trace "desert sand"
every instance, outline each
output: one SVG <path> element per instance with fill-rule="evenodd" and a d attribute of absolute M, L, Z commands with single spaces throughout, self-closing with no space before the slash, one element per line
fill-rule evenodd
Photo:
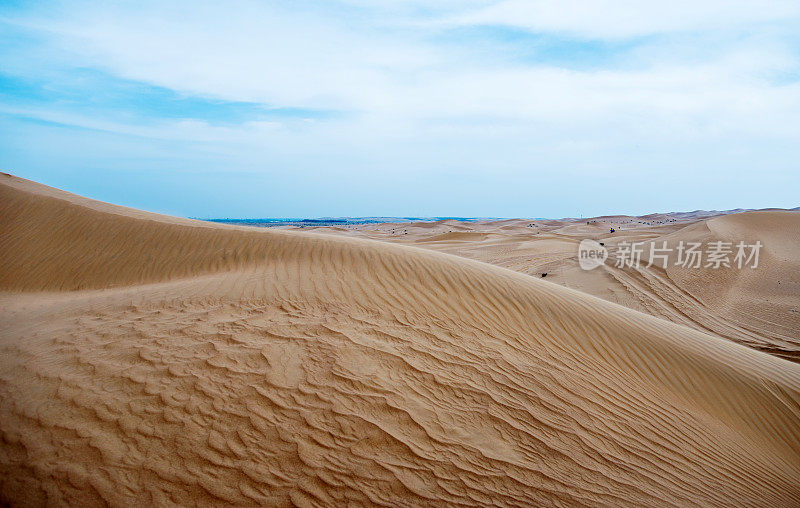
<path fill-rule="evenodd" d="M 642 217 L 618 216 L 583 219 L 476 221 L 464 222 L 451 220 L 397 224 L 368 224 L 343 227 L 307 227 L 302 230 L 368 238 L 422 247 L 490 263 L 537 277 L 546 274 L 547 280 L 658 317 L 732 340 L 800 363 L 800 212 L 768 210 L 738 213 L 700 212 L 650 215 Z M 661 246 L 666 241 L 668 246 L 675 247 L 681 242 L 700 242 L 704 247 L 716 241 L 753 244 L 758 240 L 763 244 L 757 269 L 720 268 L 684 268 L 675 264 L 676 252 L 671 253 L 666 270 L 658 262 L 648 268 L 649 241 Z M 585 238 L 596 240 L 613 250 L 622 242 L 643 242 L 645 247 L 640 265 L 616 267 L 613 258 L 592 272 L 580 269 L 577 258 L 578 243 Z"/>
<path fill-rule="evenodd" d="M 601 269 L 580 273 L 569 259 L 581 237 L 606 238 L 607 224 L 534 221 L 467 225 L 448 222 L 401 226 L 427 232 L 401 235 L 396 225 L 295 231 L 230 226 L 162 216 L 101 203 L 8 175 L 0 177 L 0 497 L 9 504 L 143 505 L 426 505 L 797 506 L 800 502 L 800 365 L 781 357 L 796 352 L 798 321 L 789 307 L 797 303 L 798 221 L 790 212 L 750 212 L 648 225 L 625 222 L 614 242 L 625 235 L 706 237 L 763 236 L 765 276 Z"/>

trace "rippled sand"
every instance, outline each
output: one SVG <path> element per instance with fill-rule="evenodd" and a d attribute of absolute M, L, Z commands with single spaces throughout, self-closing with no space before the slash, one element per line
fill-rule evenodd
<path fill-rule="evenodd" d="M 398 224 L 366 224 L 358 226 L 303 228 L 309 231 L 361 237 L 417 246 L 486 262 L 538 277 L 546 273 L 546 281 L 576 289 L 635 310 L 725 338 L 800 363 L 800 212 L 770 210 L 731 214 L 709 212 L 603 217 L 591 219 L 478 221 L 462 222 L 451 220 Z M 678 244 L 698 241 L 704 250 L 717 241 L 727 242 L 733 251 L 729 257 L 731 267 L 709 268 L 684 268 L 676 264 Z M 605 265 L 588 272 L 579 268 L 577 254 L 580 241 L 587 238 L 602 242 L 612 253 Z M 643 251 L 640 265 L 617 267 L 613 253 L 621 242 L 641 242 Z M 753 261 L 739 269 L 734 261 L 736 246 L 740 241 L 750 245 L 761 242 L 757 269 L 751 269 Z M 649 244 L 672 248 L 666 268 L 658 261 L 649 267 Z"/>
<path fill-rule="evenodd" d="M 9 176 L 0 176 L 0 496 L 9 504 L 142 505 L 152 504 L 399 505 L 737 505 L 790 506 L 800 504 L 800 365 L 712 335 L 505 268 L 411 246 L 315 233 L 234 227 L 159 216 L 92 201 Z"/>

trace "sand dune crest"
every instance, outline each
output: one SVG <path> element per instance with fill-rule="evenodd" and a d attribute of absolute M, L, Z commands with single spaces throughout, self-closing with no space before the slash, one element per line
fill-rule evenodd
<path fill-rule="evenodd" d="M 800 494 L 800 365 L 502 268 L 415 248 L 325 235 L 237 228 L 158 216 L 97 203 L 8 176 L 0 187 L 0 225 L 2 229 L 0 295 L 0 474 L 3 499 L 13 503 L 148 504 L 191 503 L 308 505 L 355 504 L 582 505 L 798 505 Z"/>

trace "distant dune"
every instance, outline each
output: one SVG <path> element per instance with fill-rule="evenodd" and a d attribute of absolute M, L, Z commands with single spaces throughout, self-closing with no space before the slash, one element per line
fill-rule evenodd
<path fill-rule="evenodd" d="M 419 224 L 363 224 L 344 229 L 316 228 L 316 233 L 334 233 L 412 245 L 486 262 L 538 277 L 547 273 L 547 280 L 658 317 L 722 337 L 800 363 L 800 212 L 765 210 L 740 213 L 718 212 L 654 214 L 646 216 L 609 216 L 584 219 L 476 221 L 443 225 Z M 703 251 L 716 241 L 727 242 L 733 251 L 740 241 L 751 245 L 761 241 L 758 269 L 732 267 L 706 268 L 704 263 L 698 268 L 687 269 L 677 265 L 676 250 L 680 243 L 700 242 Z M 611 256 L 605 265 L 592 271 L 581 270 L 577 261 L 578 244 L 587 237 L 601 242 L 613 252 L 624 242 L 640 242 L 644 247 L 640 265 L 619 267 Z M 661 246 L 665 241 L 672 249 L 666 270 L 659 264 L 647 266 L 651 242 Z"/>
<path fill-rule="evenodd" d="M 718 241 L 728 242 L 734 247 L 740 240 L 752 245 L 757 241 L 764 245 L 759 252 L 758 269 L 689 269 L 671 265 L 667 270 L 668 277 L 678 288 L 702 302 L 705 311 L 709 311 L 712 316 L 725 321 L 726 326 L 737 328 L 729 332 L 740 336 L 744 344 L 800 361 L 800 213 L 785 211 L 758 211 L 717 217 L 686 228 L 666 237 L 671 243 L 683 240 L 708 243 Z M 689 310 L 694 316 L 703 314 Z"/>
<path fill-rule="evenodd" d="M 413 246 L 315 233 L 229 226 L 160 216 L 93 201 L 10 176 L 0 176 L 0 495 L 7 504 L 143 505 L 165 504 L 425 505 L 800 506 L 800 366 L 754 349 L 502 267 Z M 790 218 L 741 215 L 708 221 L 708 235 L 742 234 L 756 220 L 758 230 L 780 237 Z M 745 313 L 754 302 L 735 288 L 772 291 L 766 282 L 731 280 L 729 293 L 710 303 Z M 444 242 L 464 243 L 472 233 L 448 233 L 459 224 L 432 225 Z M 778 271 L 783 251 L 772 246 L 764 265 Z M 703 284 L 689 275 L 670 274 L 688 286 Z"/>

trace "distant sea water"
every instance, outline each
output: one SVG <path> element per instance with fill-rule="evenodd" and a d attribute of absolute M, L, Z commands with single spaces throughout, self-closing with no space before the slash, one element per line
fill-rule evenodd
<path fill-rule="evenodd" d="M 222 219 L 200 219 L 211 222 L 260 227 L 293 226 L 303 227 L 312 226 L 341 226 L 382 223 L 434 222 L 444 220 L 455 220 L 465 222 L 471 222 L 479 220 L 501 220 L 497 218 L 454 217 L 347 217 L 343 218 L 277 218 L 243 219 L 228 218 Z"/>

